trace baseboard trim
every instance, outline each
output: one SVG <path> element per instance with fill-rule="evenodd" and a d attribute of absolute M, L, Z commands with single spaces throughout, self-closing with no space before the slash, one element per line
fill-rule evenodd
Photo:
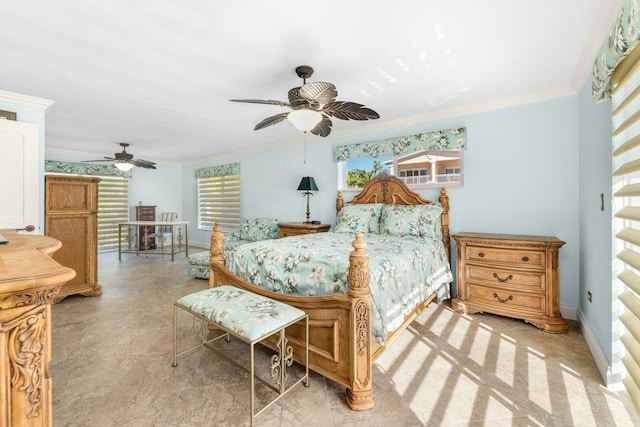
<path fill-rule="evenodd" d="M 578 316 L 578 321 L 583 335 L 606 387 L 614 387 L 611 374 L 611 367 L 604 352 L 597 339 L 593 331 L 581 310 L 578 308 L 577 312 Z"/>
<path fill-rule="evenodd" d="M 189 240 L 189 246 L 191 246 L 205 249 L 209 249 L 210 245 L 210 242 L 204 242 Z"/>
<path fill-rule="evenodd" d="M 578 308 L 577 306 L 569 305 L 562 305 L 561 303 L 560 307 L 560 311 L 562 315 L 563 318 L 571 320 L 578 320 L 578 316 L 577 314 Z"/>

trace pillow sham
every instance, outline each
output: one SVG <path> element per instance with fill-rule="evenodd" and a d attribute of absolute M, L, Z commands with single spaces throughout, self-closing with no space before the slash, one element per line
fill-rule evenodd
<path fill-rule="evenodd" d="M 255 218 L 253 219 L 243 219 L 240 225 L 239 232 L 239 237 L 241 240 L 256 241 L 278 238 L 279 230 L 276 219 L 272 218 Z"/>
<path fill-rule="evenodd" d="M 337 218 L 336 226 L 333 231 L 346 233 L 361 232 L 365 233 L 370 232 L 375 233 L 379 233 L 379 220 L 383 204 L 378 203 L 368 204 L 345 205 L 340 211 Z"/>
<path fill-rule="evenodd" d="M 432 203 L 427 205 L 384 205 L 381 212 L 380 223 L 380 233 L 399 236 L 406 235 L 432 237 L 438 239 L 442 239 L 442 234 L 440 216 L 443 210 L 442 206 L 438 203 Z"/>

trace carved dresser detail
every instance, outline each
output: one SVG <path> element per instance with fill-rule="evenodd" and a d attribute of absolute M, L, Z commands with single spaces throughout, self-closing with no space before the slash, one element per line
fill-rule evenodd
<path fill-rule="evenodd" d="M 486 312 L 521 319 L 547 332 L 554 333 L 565 333 L 568 329 L 567 322 L 562 318 L 559 308 L 559 249 L 566 243 L 555 237 L 474 233 L 458 233 L 453 236 L 457 244 L 457 297 L 452 299 L 451 305 L 454 310 L 464 313 Z"/>
<path fill-rule="evenodd" d="M 62 246 L 59 240 L 39 235 L 21 235 L 12 230 L 0 229 L 0 233 L 10 241 L 6 244 L 0 245 L 0 426 L 52 426 L 52 385 L 49 373 L 49 364 L 51 357 L 51 302 L 65 282 L 74 278 L 75 270 L 59 265 L 50 256 Z"/>

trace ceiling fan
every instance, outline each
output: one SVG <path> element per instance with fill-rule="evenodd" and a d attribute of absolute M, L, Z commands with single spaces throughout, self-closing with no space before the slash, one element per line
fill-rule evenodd
<path fill-rule="evenodd" d="M 127 152 L 126 149 L 130 144 L 128 143 L 119 143 L 119 145 L 123 147 L 122 153 L 115 153 L 113 157 L 104 157 L 104 159 L 98 160 L 89 160 L 85 162 L 112 162 L 115 167 L 122 171 L 128 171 L 135 166 L 150 169 L 156 169 L 155 165 L 156 163 L 147 160 L 139 159 L 135 159 L 133 155 Z"/>
<path fill-rule="evenodd" d="M 290 107 L 293 111 L 279 114 L 266 118 L 255 126 L 254 130 L 262 129 L 280 122 L 287 118 L 298 130 L 305 132 L 309 131 L 314 134 L 325 137 L 331 133 L 332 123 L 328 116 L 344 120 L 370 120 L 379 118 L 379 114 L 359 103 L 334 100 L 337 96 L 337 89 L 332 83 L 322 82 L 316 82 L 306 83 L 313 73 L 313 67 L 302 65 L 296 68 L 297 75 L 304 80 L 302 86 L 291 88 L 288 93 L 288 101 L 249 99 L 233 99 L 229 101 L 276 105 Z"/>

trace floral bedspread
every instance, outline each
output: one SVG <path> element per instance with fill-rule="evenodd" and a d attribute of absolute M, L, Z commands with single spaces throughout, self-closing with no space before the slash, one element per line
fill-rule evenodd
<path fill-rule="evenodd" d="M 405 316 L 432 293 L 437 292 L 439 299 L 449 298 L 449 285 L 453 278 L 443 243 L 439 240 L 428 237 L 402 236 L 369 233 L 364 236 L 366 244 L 365 251 L 369 254 L 370 286 L 372 297 L 372 337 L 384 345 L 387 332 L 395 331 L 402 323 Z M 243 279 L 269 290 L 285 294 L 314 295 L 347 294 L 348 287 L 347 276 L 349 265 L 348 257 L 353 249 L 354 234 L 329 232 L 248 243 L 237 248 L 226 257 L 227 268 Z"/>

